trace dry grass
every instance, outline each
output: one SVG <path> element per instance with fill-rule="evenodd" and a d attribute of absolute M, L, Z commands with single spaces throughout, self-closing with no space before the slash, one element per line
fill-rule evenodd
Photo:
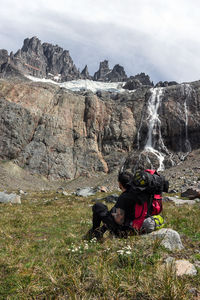
<path fill-rule="evenodd" d="M 92 197 L 85 199 L 73 196 L 66 196 L 52 192 L 29 193 L 22 201 L 22 205 L 0 205 L 0 299 L 109 299 L 149 299 L 160 299 L 164 300 L 171 299 L 192 299 L 192 294 L 188 293 L 190 288 L 199 288 L 200 273 L 192 279 L 188 277 L 177 278 L 175 274 L 161 267 L 165 258 L 169 256 L 187 258 L 192 262 L 200 258 L 199 250 L 200 244 L 199 206 L 192 207 L 176 208 L 170 204 L 165 204 L 164 214 L 169 227 L 179 231 L 186 248 L 179 253 L 170 253 L 160 245 L 159 240 L 152 243 L 148 242 L 140 237 L 131 237 L 125 240 L 121 239 L 112 239 L 107 235 L 103 243 L 98 243 L 94 241 L 88 242 L 82 240 L 82 236 L 91 227 L 91 213 Z"/>

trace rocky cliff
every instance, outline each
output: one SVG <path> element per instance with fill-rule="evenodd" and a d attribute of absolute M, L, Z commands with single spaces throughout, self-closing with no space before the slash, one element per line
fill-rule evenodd
<path fill-rule="evenodd" d="M 73 93 L 55 85 L 40 83 L 19 81 L 15 82 L 1 79 L 0 87 L 0 159 L 11 160 L 34 173 L 39 173 L 51 178 L 73 178 L 87 173 L 100 172 L 107 173 L 119 168 L 123 158 L 128 156 L 129 167 L 137 165 L 140 159 L 144 165 L 159 168 L 161 159 L 166 168 L 183 160 L 191 150 L 200 148 L 200 81 L 189 84 L 177 85 L 150 90 L 148 86 L 140 87 L 133 93 L 126 92 L 117 94 L 107 93 L 99 93 L 95 94 L 88 92 Z M 152 126 L 152 100 L 157 108 L 157 122 Z"/>
<path fill-rule="evenodd" d="M 36 37 L 31 38 L 26 38 L 21 49 L 18 50 L 15 54 L 12 52 L 8 54 L 7 50 L 3 49 L 0 50 L 0 77 L 10 77 L 10 75 L 15 76 L 29 75 L 41 78 L 49 78 L 53 80 L 61 82 L 80 79 L 85 79 L 108 82 L 124 82 L 128 80 L 128 78 L 123 67 L 117 64 L 111 70 L 107 60 L 100 62 L 99 70 L 92 77 L 89 73 L 87 65 L 85 67 L 80 73 L 70 55 L 68 50 L 65 50 L 57 45 L 53 45 L 49 43 L 43 43 Z M 138 79 L 142 85 L 151 85 L 150 79 L 148 75 L 142 73 L 131 77 L 130 79 Z"/>
<path fill-rule="evenodd" d="M 108 172 L 112 170 L 119 165 L 120 158 L 126 153 L 132 149 L 134 140 L 136 133 L 136 125 L 139 113 L 146 90 L 142 91 L 139 99 L 135 94 L 131 94 L 125 104 L 121 95 L 118 100 L 99 98 L 95 95 L 91 93 L 84 93 L 80 94 L 69 92 L 57 86 L 30 82 L 21 82 L 15 83 L 3 80 L 0 80 L 0 114 L 1 118 L 0 127 L 0 158 L 13 160 L 22 167 L 26 168 L 32 172 L 40 173 L 52 178 L 73 178 L 87 172 L 97 171 Z"/>

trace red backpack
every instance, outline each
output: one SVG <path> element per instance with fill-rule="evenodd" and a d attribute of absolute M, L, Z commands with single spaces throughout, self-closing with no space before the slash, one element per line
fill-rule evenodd
<path fill-rule="evenodd" d="M 145 218 L 150 217 L 148 216 L 156 215 L 160 214 L 162 210 L 162 192 L 167 192 L 168 190 L 169 184 L 167 180 L 161 175 L 158 174 L 156 170 L 153 170 L 147 169 L 144 171 L 140 171 L 135 173 L 133 181 L 134 188 L 142 191 L 146 191 L 149 195 L 148 201 L 145 202 L 141 204 L 137 203 L 136 203 L 134 208 L 135 210 L 135 217 L 131 224 L 132 227 L 137 230 L 140 230 L 141 227 Z"/>

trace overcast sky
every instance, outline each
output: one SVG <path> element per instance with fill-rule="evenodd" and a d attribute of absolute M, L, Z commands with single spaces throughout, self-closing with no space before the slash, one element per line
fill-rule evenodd
<path fill-rule="evenodd" d="M 15 52 L 22 47 L 23 40 L 28 37 L 37 36 L 41 41 L 56 44 L 69 51 L 74 62 L 81 71 L 87 63 L 91 76 L 99 67 L 99 62 L 108 58 L 111 69 L 115 64 L 123 65 L 128 76 L 143 72 L 149 74 L 154 83 L 160 80 L 175 80 L 179 82 L 200 80 L 200 37 L 199 33 L 200 27 L 200 0 L 97 0 L 36 0 L 32 1 L 24 0 L 1 0 L 0 11 L 0 48 Z"/>

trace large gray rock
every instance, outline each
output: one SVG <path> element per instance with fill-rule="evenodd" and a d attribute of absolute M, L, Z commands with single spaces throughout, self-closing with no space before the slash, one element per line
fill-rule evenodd
<path fill-rule="evenodd" d="M 17 204 L 21 204 L 21 197 L 19 195 L 11 193 L 12 194 L 8 194 L 4 192 L 0 192 L 0 203 L 8 203 Z"/>
<path fill-rule="evenodd" d="M 161 245 L 170 250 L 170 251 L 181 250 L 184 248 L 179 234 L 174 230 L 166 228 L 162 228 L 162 229 L 153 232 L 148 235 L 149 238 L 156 239 L 160 239 L 161 241 Z"/>

